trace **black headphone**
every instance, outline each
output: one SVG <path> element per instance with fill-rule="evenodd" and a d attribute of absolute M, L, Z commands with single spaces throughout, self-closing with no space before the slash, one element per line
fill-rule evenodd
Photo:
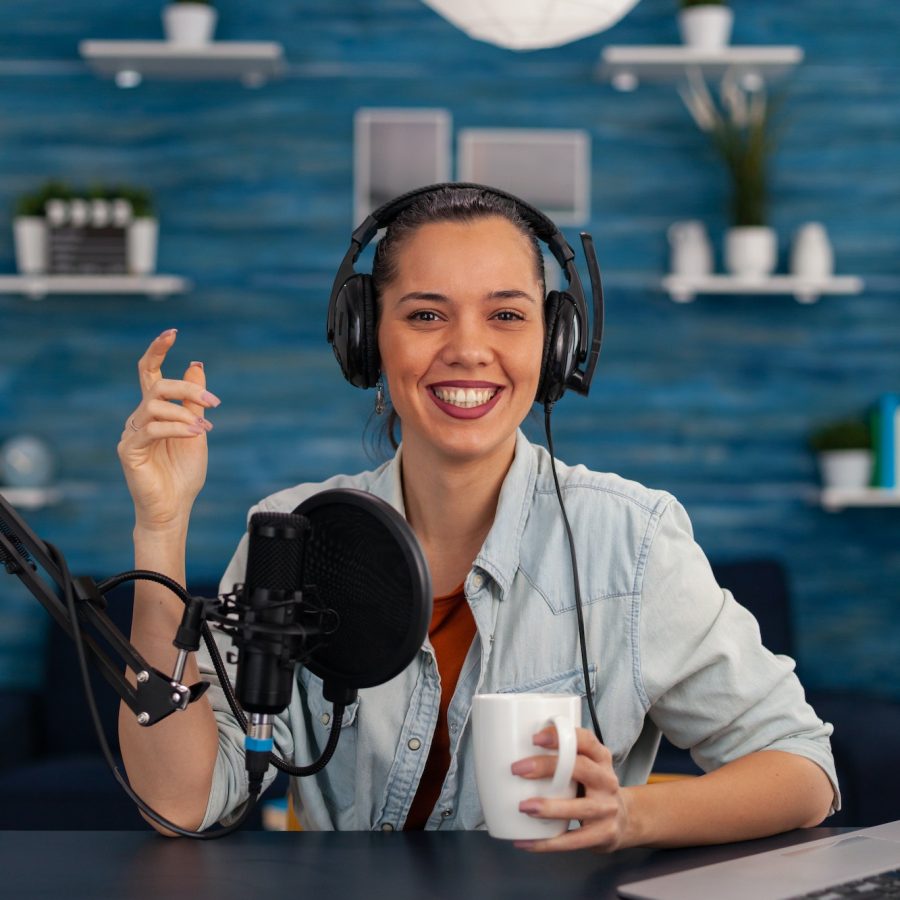
<path fill-rule="evenodd" d="M 574 262 L 575 254 L 556 225 L 544 214 L 526 202 L 496 188 L 470 183 L 441 183 L 420 188 L 401 195 L 379 207 L 353 232 L 350 245 L 342 261 L 332 287 L 327 318 L 327 337 L 344 376 L 352 384 L 361 388 L 375 387 L 381 375 L 376 330 L 376 299 L 372 275 L 355 271 L 353 264 L 378 231 L 388 226 L 406 209 L 424 194 L 447 189 L 476 189 L 510 201 L 540 240 L 546 244 L 566 275 L 568 288 L 562 291 L 551 291 L 544 300 L 545 341 L 536 400 L 543 404 L 554 404 L 568 388 L 584 395 L 588 393 L 601 345 L 604 311 L 599 267 L 590 234 L 580 233 L 592 287 L 593 318 L 590 342 L 587 337 L 588 312 L 582 284 Z M 586 361 L 585 368 L 577 368 Z"/>

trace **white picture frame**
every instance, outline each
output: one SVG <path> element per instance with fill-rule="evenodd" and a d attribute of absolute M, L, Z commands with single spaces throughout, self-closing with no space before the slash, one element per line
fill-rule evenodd
<path fill-rule="evenodd" d="M 588 132 L 581 129 L 492 129 L 468 128 L 459 130 L 457 148 L 457 181 L 480 183 L 504 190 L 534 205 L 559 225 L 583 225 L 589 221 L 591 192 L 590 139 Z"/>
<path fill-rule="evenodd" d="M 451 181 L 451 149 L 452 119 L 448 110 L 435 108 L 358 108 L 354 115 L 354 227 L 360 224 L 373 210 L 394 197 L 418 186 Z"/>

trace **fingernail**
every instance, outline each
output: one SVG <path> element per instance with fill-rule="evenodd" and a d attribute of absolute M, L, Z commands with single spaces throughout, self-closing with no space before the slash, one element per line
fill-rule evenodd
<path fill-rule="evenodd" d="M 210 406 L 216 407 L 221 404 L 221 400 L 209 391 L 203 391 L 200 397 L 201 402 Z"/>
<path fill-rule="evenodd" d="M 522 760 L 512 763 L 511 770 L 512 774 L 519 775 L 525 775 L 534 771 L 535 763 L 531 760 Z"/>
<path fill-rule="evenodd" d="M 201 417 L 197 417 L 197 424 L 199 425 L 207 431 L 213 430 L 213 424 L 211 421 Z"/>
<path fill-rule="evenodd" d="M 189 367 L 197 366 L 201 368 L 205 367 L 202 361 L 191 361 L 189 365 Z"/>
<path fill-rule="evenodd" d="M 167 337 L 177 333 L 177 328 L 171 328 L 164 331 L 159 335 L 157 339 Z"/>
<path fill-rule="evenodd" d="M 533 738 L 533 743 L 538 746 L 545 747 L 550 747 L 553 743 L 553 736 L 543 731 L 536 734 Z"/>
<path fill-rule="evenodd" d="M 197 424 L 192 425 L 188 426 L 188 430 L 193 434 L 198 435 L 204 433 L 205 429 L 201 425 Z"/>
<path fill-rule="evenodd" d="M 523 813 L 531 815 L 539 812 L 540 808 L 540 803 L 535 800 L 526 800 L 519 804 L 519 811 Z"/>

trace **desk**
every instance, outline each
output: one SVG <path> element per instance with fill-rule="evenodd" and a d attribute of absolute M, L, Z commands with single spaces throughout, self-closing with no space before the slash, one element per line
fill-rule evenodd
<path fill-rule="evenodd" d="M 162 838 L 153 832 L 0 831 L 0 896 L 14 900 L 97 900 L 246 900 L 257 897 L 291 900 L 351 900 L 384 897 L 394 900 L 552 900 L 616 898 L 616 884 L 836 834 L 847 829 L 816 828 L 751 842 L 681 850 L 625 850 L 607 856 L 588 851 L 548 855 L 528 854 L 483 832 L 341 833 L 290 833 L 240 832 L 212 842 Z"/>

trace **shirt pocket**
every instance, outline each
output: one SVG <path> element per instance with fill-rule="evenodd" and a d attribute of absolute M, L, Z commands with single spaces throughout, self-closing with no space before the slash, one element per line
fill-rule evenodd
<path fill-rule="evenodd" d="M 301 667 L 298 677 L 301 693 L 305 695 L 305 704 L 308 710 L 311 725 L 318 741 L 324 735 L 325 740 L 331 731 L 334 706 L 330 701 L 325 699 L 322 692 L 323 686 L 322 680 L 304 667 Z M 359 696 L 353 703 L 345 707 L 340 724 L 342 730 L 356 725 L 359 707 Z"/>
<path fill-rule="evenodd" d="M 533 678 L 526 681 L 520 681 L 497 688 L 496 693 L 518 693 L 533 692 L 578 694 L 582 698 L 586 697 L 585 682 L 583 668 L 578 668 Z M 596 665 L 590 664 L 588 670 L 591 691 L 593 691 L 596 683 Z"/>

